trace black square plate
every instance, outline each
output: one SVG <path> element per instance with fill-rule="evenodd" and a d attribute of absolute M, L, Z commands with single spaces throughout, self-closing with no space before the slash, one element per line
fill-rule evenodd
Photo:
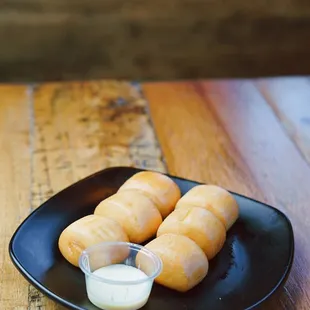
<path fill-rule="evenodd" d="M 203 282 L 187 293 L 179 293 L 155 284 L 148 303 L 143 309 L 152 310 L 164 309 L 175 310 L 203 310 L 252 309 L 263 302 L 283 284 L 289 273 L 293 259 L 294 249 L 294 239 L 291 223 L 283 213 L 276 209 L 267 205 L 233 193 L 240 207 L 240 217 L 228 233 L 226 242 L 222 250 L 210 263 L 209 273 Z M 72 222 L 92 212 L 99 202 L 112 194 L 130 177 L 142 169 L 127 167 L 116 167 L 103 170 L 74 184 L 55 195 L 32 213 L 20 226 L 12 237 L 9 247 L 11 259 L 17 268 L 27 280 L 46 295 L 70 309 L 98 309 L 89 302 L 86 293 L 84 275 L 78 268 L 72 266 L 63 258 L 58 249 L 58 238 L 63 229 Z M 183 194 L 199 183 L 188 180 L 170 176 L 179 186 Z"/>

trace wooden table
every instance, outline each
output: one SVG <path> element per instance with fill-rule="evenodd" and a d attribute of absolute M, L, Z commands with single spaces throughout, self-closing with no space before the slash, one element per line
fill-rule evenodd
<path fill-rule="evenodd" d="M 0 245 L 1 249 L 0 264 L 0 308 L 4 310 L 62 309 L 57 305 L 44 297 L 25 281 L 13 266 L 9 258 L 7 248 L 12 234 L 18 225 L 29 213 L 52 195 L 72 183 L 96 171 L 110 166 L 131 165 L 170 173 L 199 181 L 217 184 L 232 190 L 269 203 L 284 211 L 291 220 L 294 227 L 296 245 L 294 265 L 287 283 L 278 296 L 265 305 L 263 309 L 310 309 L 310 240 L 309 236 L 310 178 L 310 79 L 301 77 L 276 79 L 181 82 L 175 83 L 148 83 L 140 85 L 135 83 L 105 81 L 78 83 L 31 85 L 0 85 L 0 169 Z"/>

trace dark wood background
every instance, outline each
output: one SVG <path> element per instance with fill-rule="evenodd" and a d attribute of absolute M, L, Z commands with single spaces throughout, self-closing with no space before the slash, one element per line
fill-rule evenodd
<path fill-rule="evenodd" d="M 143 0 L 0 0 L 0 82 L 111 78 L 148 79 L 160 79 L 226 77 L 244 77 L 278 75 L 310 74 L 310 0 L 262 0 L 258 1 L 236 0 Z"/>

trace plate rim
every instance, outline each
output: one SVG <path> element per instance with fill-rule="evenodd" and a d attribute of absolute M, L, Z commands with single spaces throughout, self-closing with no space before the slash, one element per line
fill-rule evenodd
<path fill-rule="evenodd" d="M 193 180 L 158 171 L 153 169 L 146 169 L 128 166 L 115 166 L 111 167 L 105 168 L 87 176 L 73 183 L 61 190 L 57 192 L 45 201 L 28 215 L 18 226 L 14 232 L 11 238 L 8 246 L 9 256 L 13 264 L 22 276 L 33 286 L 46 296 L 66 307 L 76 310 L 86 310 L 86 308 L 82 308 L 66 300 L 55 294 L 38 281 L 28 272 L 24 268 L 16 256 L 13 247 L 14 247 L 14 243 L 19 232 L 26 222 L 45 206 L 49 201 L 63 192 L 75 187 L 89 179 L 94 178 L 99 175 L 110 170 L 123 170 L 121 169 L 140 171 L 148 171 L 159 172 L 169 177 L 175 178 L 184 181 L 200 184 L 208 184 Z M 243 310 L 251 310 L 262 304 L 278 291 L 285 283 L 290 273 L 294 261 L 295 249 L 294 230 L 291 222 L 284 212 L 270 205 L 260 201 L 232 191 L 228 190 L 231 194 L 256 202 L 263 205 L 273 210 L 285 220 L 287 224 L 290 238 L 289 242 L 291 250 L 289 256 L 288 263 L 284 272 L 281 278 L 268 294 L 267 294 L 254 304 Z"/>

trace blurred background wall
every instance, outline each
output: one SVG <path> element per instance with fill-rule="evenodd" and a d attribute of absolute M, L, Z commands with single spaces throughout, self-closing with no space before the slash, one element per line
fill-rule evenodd
<path fill-rule="evenodd" d="M 240 77 L 277 75 L 310 74 L 310 0 L 278 0 L 262 1 L 234 0 L 230 1 L 210 0 L 74 0 L 0 0 L 0 82 L 111 78 L 150 79 L 165 79 L 211 77 Z"/>

